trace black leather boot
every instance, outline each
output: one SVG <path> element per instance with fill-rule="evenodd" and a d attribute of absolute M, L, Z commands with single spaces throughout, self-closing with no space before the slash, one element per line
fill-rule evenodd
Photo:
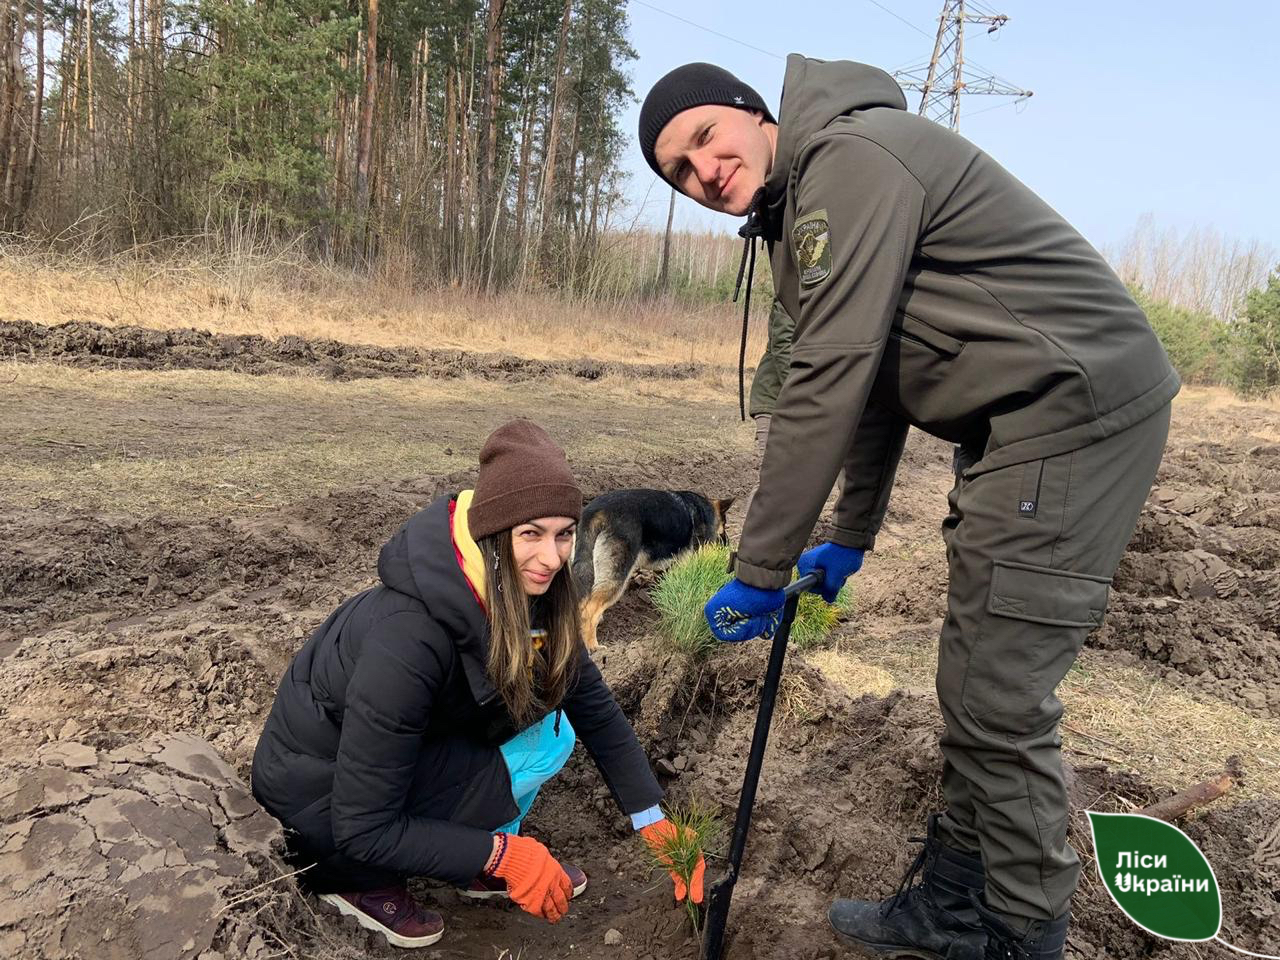
<path fill-rule="evenodd" d="M 1026 932 L 1020 935 L 1016 933 L 995 914 L 984 906 L 978 905 L 979 919 L 987 932 L 987 946 L 984 960 L 1062 960 L 1069 926 L 1070 912 L 1056 919 L 1034 921 Z"/>
<path fill-rule="evenodd" d="M 948 848 L 936 837 L 937 814 L 929 816 L 926 838 L 910 838 L 924 845 L 893 897 L 883 901 L 835 900 L 829 911 L 829 921 L 839 936 L 847 942 L 874 956 L 893 958 L 922 958 L 926 960 L 985 960 L 987 933 L 979 918 L 975 900 L 983 889 L 985 879 L 981 859 Z M 922 873 L 921 883 L 912 885 L 916 875 Z"/>

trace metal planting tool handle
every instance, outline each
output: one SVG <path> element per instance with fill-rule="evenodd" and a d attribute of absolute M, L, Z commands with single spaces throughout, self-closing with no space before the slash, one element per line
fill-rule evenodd
<path fill-rule="evenodd" d="M 782 617 L 773 639 L 735 821 L 726 874 L 709 887 L 703 937 L 703 960 L 721 960 L 727 918 L 744 851 L 770 726 L 790 633 L 798 605 L 800 594 L 821 582 L 822 574 L 815 571 L 792 582 L 784 590 L 785 601 Z"/>

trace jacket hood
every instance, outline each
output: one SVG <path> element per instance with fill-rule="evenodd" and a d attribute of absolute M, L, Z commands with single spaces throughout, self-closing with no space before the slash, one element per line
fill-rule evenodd
<path fill-rule="evenodd" d="M 497 694 L 486 673 L 488 646 L 488 620 L 457 560 L 452 534 L 450 507 L 457 495 L 449 495 L 438 499 L 408 519 L 381 549 L 378 564 L 379 579 L 389 588 L 420 600 L 429 614 L 451 639 L 459 655 L 474 697 L 481 706 Z"/>
<path fill-rule="evenodd" d="M 901 88 L 889 74 L 878 68 L 851 61 L 823 61 L 793 54 L 788 56 L 779 113 L 779 129 L 773 165 L 766 183 L 770 222 L 780 224 L 791 167 L 805 142 L 835 119 L 856 111 L 879 107 L 906 110 L 907 103 Z"/>

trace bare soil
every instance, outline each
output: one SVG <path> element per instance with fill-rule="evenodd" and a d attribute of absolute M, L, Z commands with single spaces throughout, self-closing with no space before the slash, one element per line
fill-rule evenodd
<path fill-rule="evenodd" d="M 67 501 L 0 504 L 0 945 L 0 956 L 134 958 L 390 957 L 403 955 L 300 895 L 276 851 L 279 829 L 246 798 L 248 764 L 280 674 L 309 631 L 343 598 L 373 582 L 377 548 L 414 509 L 471 481 L 476 432 L 440 417 L 438 441 L 458 450 L 418 476 L 359 474 L 348 485 L 265 509 L 209 506 L 134 513 L 121 504 L 79 509 Z M 1132 669 L 1209 707 L 1220 705 L 1267 725 L 1280 718 L 1280 443 L 1280 411 L 1181 399 L 1165 464 L 1116 581 L 1110 614 L 1082 659 L 1090 670 Z M 940 804 L 937 706 L 922 682 L 883 696 L 860 695 L 793 653 L 765 764 L 752 835 L 730 922 L 732 960 L 810 960 L 848 956 L 826 928 L 825 907 L 834 896 L 883 896 L 892 892 L 916 849 L 905 841 Z M 508 906 L 475 904 L 422 880 L 414 888 L 446 917 L 447 935 L 427 958 L 693 958 L 698 949 L 666 878 L 653 872 L 590 761 L 580 750 L 534 806 L 527 829 L 590 875 L 590 885 L 563 923 L 552 928 Z M 642 582 L 602 622 L 603 670 L 676 801 L 697 797 L 733 815 L 767 648 L 758 640 L 696 664 L 669 653 L 655 632 L 655 615 Z M 745 494 L 754 479 L 748 427 L 735 425 L 734 393 L 689 399 L 676 415 L 639 380 L 627 399 L 588 378 L 555 408 L 556 434 L 570 449 L 586 495 L 624 486 L 686 486 L 718 495 Z M 834 643 L 928 649 L 944 607 L 945 568 L 938 529 L 950 480 L 946 446 L 913 436 L 878 551 L 859 576 L 857 613 Z M 1280 953 L 1280 791 L 1245 788 L 1182 824 L 1212 861 L 1223 891 L 1224 938 L 1253 951 Z M 1116 749 L 1096 744 L 1068 754 L 1075 846 L 1091 850 L 1083 809 L 1132 811 L 1179 788 L 1129 753 L 1124 764 L 1098 759 Z M 1154 940 L 1115 910 L 1087 859 L 1068 951 L 1073 958 L 1203 957 L 1206 947 Z M 37 404 L 36 388 L 16 383 L 0 392 L 7 407 L 59 438 L 92 410 Z M 228 430 L 203 418 L 207 403 L 183 400 L 150 430 L 152 456 L 189 439 L 180 429 Z M 649 410 L 650 442 L 668 441 L 672 454 L 654 455 L 628 435 L 601 438 L 601 424 Z M 64 337 L 58 364 L 97 364 L 104 355 Z M 133 359 L 178 364 L 180 341 L 166 343 Z M 468 367 L 456 380 L 460 402 L 489 373 Z M 1245 764 L 1245 777 L 1274 782 L 1262 759 Z M 216 342 L 202 340 L 196 355 L 214 363 Z M 258 355 L 298 372 L 274 347 Z M 325 344 L 308 344 L 309 357 L 327 357 Z M 20 363 L 45 364 L 39 346 Z M 21 446 L 18 457 L 51 455 Z"/>
<path fill-rule="evenodd" d="M 1126 653 L 1169 675 L 1179 674 L 1192 684 L 1259 715 L 1280 716 L 1280 672 L 1277 668 L 1280 615 L 1280 442 L 1218 443 L 1173 444 L 1167 452 L 1154 491 L 1115 579 L 1115 596 L 1106 624 L 1092 639 L 1097 647 Z"/>

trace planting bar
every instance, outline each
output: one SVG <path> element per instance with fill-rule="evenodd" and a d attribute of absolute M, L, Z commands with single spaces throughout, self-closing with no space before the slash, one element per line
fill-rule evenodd
<path fill-rule="evenodd" d="M 822 574 L 815 572 L 795 580 L 784 589 L 785 603 L 781 621 L 774 635 L 737 811 L 726 873 L 708 889 L 703 940 L 702 960 L 721 960 L 727 919 L 734 886 L 738 877 L 750 823 L 769 730 L 792 624 L 796 614 L 800 594 L 821 582 Z"/>

